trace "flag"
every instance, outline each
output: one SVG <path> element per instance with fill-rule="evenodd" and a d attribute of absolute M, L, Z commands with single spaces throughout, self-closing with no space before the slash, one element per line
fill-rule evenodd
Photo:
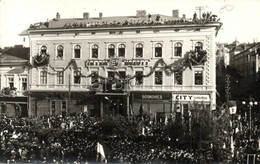
<path fill-rule="evenodd" d="M 232 114 L 236 114 L 237 108 L 236 101 L 229 101 L 228 104 L 229 110 L 231 115 Z"/>
<path fill-rule="evenodd" d="M 102 161 L 106 159 L 105 153 L 103 145 L 99 142 L 97 142 L 97 155 L 101 154 L 100 155 L 101 157 L 100 161 Z"/>

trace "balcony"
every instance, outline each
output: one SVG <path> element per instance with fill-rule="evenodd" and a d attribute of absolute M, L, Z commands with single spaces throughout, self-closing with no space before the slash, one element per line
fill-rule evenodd
<path fill-rule="evenodd" d="M 150 63 L 150 59 L 130 59 L 116 58 L 112 58 L 110 59 L 106 59 L 102 60 L 96 59 L 89 59 L 85 61 L 85 67 L 89 68 L 90 67 L 127 67 L 142 66 L 146 66 L 148 67 Z"/>
<path fill-rule="evenodd" d="M 215 87 L 214 86 L 202 85 L 198 86 L 196 85 L 192 85 L 186 86 L 182 85 L 176 86 L 178 85 L 130 85 L 128 89 L 130 91 L 213 91 Z"/>

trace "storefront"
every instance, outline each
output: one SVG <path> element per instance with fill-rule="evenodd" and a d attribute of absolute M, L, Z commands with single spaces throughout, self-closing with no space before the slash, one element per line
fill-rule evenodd
<path fill-rule="evenodd" d="M 141 114 L 146 115 L 155 120 L 158 121 L 162 118 L 169 117 L 172 112 L 172 108 L 171 101 L 172 97 L 171 92 L 132 92 L 131 94 L 132 102 L 130 110 L 133 115 L 137 115 Z"/>
<path fill-rule="evenodd" d="M 11 97 L 3 96 L 5 97 L 0 97 L 0 114 L 6 115 L 9 116 L 26 117 L 28 117 L 28 97 Z"/>
<path fill-rule="evenodd" d="M 188 117 L 189 115 L 190 110 L 197 108 L 198 109 L 210 109 L 210 94 L 204 93 L 173 93 L 172 96 L 172 100 L 174 108 L 174 112 L 176 112 L 176 116 L 179 117 Z"/>

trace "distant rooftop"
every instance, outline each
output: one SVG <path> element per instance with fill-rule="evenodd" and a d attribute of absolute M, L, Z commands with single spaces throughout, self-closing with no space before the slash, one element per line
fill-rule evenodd
<path fill-rule="evenodd" d="M 12 61 L 16 60 L 15 61 L 19 60 L 20 61 L 29 60 L 30 50 L 29 48 L 25 47 L 24 47 L 21 45 L 16 45 L 16 46 L 8 48 L 8 49 L 0 54 L 0 61 Z M 1 62 L 0 64 L 1 66 Z"/>

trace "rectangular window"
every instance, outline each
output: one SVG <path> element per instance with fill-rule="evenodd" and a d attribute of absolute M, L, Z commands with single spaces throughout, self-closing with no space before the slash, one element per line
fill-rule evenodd
<path fill-rule="evenodd" d="M 62 103 L 62 111 L 67 111 L 67 101 L 63 100 Z"/>
<path fill-rule="evenodd" d="M 8 79 L 9 87 L 12 88 L 14 87 L 14 77 L 8 77 Z"/>
<path fill-rule="evenodd" d="M 64 72 L 62 71 L 58 71 L 57 74 L 57 84 L 64 84 Z"/>
<path fill-rule="evenodd" d="M 27 89 L 27 79 L 28 78 L 24 77 L 22 79 L 22 91 L 26 91 Z"/>
<path fill-rule="evenodd" d="M 115 49 L 113 48 L 109 48 L 108 51 L 108 56 L 109 58 L 113 58 L 115 55 Z"/>
<path fill-rule="evenodd" d="M 56 105 L 55 101 L 51 101 L 51 113 L 49 114 L 54 115 L 55 115 Z"/>
<path fill-rule="evenodd" d="M 155 71 L 155 85 L 162 85 L 163 83 L 163 76 L 162 71 Z"/>
<path fill-rule="evenodd" d="M 47 84 L 47 71 L 41 71 L 40 74 L 40 84 Z"/>
<path fill-rule="evenodd" d="M 203 71 L 195 71 L 195 77 L 194 75 L 195 79 L 195 85 L 203 85 Z"/>
<path fill-rule="evenodd" d="M 118 78 L 123 79 L 125 79 L 126 75 L 126 72 L 124 71 L 118 71 L 120 77 Z"/>
<path fill-rule="evenodd" d="M 139 58 L 139 57 L 142 58 L 143 56 L 143 48 L 141 47 L 137 47 L 136 50 L 136 57 Z"/>
<path fill-rule="evenodd" d="M 125 57 L 125 48 L 119 48 L 118 51 L 119 52 L 118 56 L 121 57 Z"/>
<path fill-rule="evenodd" d="M 74 50 L 75 56 L 75 58 L 80 58 L 80 49 L 76 49 Z"/>
<path fill-rule="evenodd" d="M 162 57 L 162 47 L 155 47 L 155 57 Z"/>
<path fill-rule="evenodd" d="M 92 58 L 98 58 L 98 49 L 96 48 L 92 48 Z"/>
<path fill-rule="evenodd" d="M 182 85 L 183 82 L 182 77 L 182 72 L 175 72 L 174 75 L 174 84 L 177 85 Z"/>
<path fill-rule="evenodd" d="M 115 77 L 115 73 L 111 71 L 106 72 L 108 73 L 108 80 L 110 81 L 114 79 Z"/>
<path fill-rule="evenodd" d="M 174 56 L 181 56 L 182 52 L 182 47 L 175 47 L 174 50 Z"/>
<path fill-rule="evenodd" d="M 143 83 L 143 71 L 136 71 L 135 75 L 136 75 L 135 79 L 136 83 L 136 85 L 142 85 Z"/>
<path fill-rule="evenodd" d="M 100 82 L 99 81 L 98 75 L 98 71 L 92 71 L 91 73 L 92 75 L 91 80 L 91 84 L 96 83 Z"/>
<path fill-rule="evenodd" d="M 81 74 L 79 70 L 78 71 L 74 71 L 74 84 L 80 84 L 81 78 L 80 74 Z"/>

